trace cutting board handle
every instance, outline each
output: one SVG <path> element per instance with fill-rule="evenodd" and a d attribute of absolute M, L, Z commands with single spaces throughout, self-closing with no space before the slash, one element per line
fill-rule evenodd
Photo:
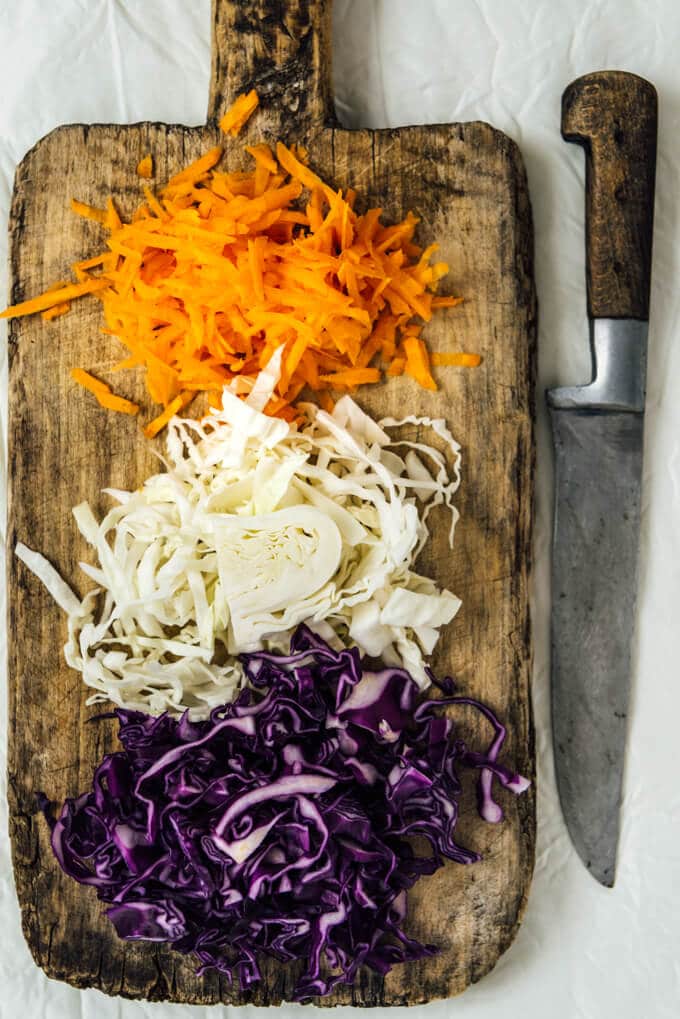
<path fill-rule="evenodd" d="M 562 98 L 562 134 L 565 140 L 583 144 L 586 154 L 586 266 L 589 314 L 591 318 L 626 318 L 648 321 L 649 310 L 657 135 L 657 93 L 649 82 L 635 74 L 619 71 L 600 71 L 580 77 L 567 87 Z"/>
<path fill-rule="evenodd" d="M 333 120 L 331 81 L 331 0 L 212 0 L 212 62 L 208 122 L 216 122 L 240 94 L 255 87 L 270 113 L 269 122 L 289 123 L 294 118 L 296 134 L 303 138 L 310 128 L 323 126 Z"/>

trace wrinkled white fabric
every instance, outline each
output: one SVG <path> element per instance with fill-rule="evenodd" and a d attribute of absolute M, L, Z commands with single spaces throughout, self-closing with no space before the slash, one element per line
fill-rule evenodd
<path fill-rule="evenodd" d="M 534 683 L 539 777 L 539 832 L 536 871 L 525 920 L 516 942 L 491 974 L 457 1000 L 409 1010 L 417 1019 L 517 1019 L 675 1019 L 680 1012 L 680 971 L 676 960 L 680 933 L 680 797 L 676 775 L 677 718 L 680 711 L 677 658 L 677 608 L 680 592 L 680 400 L 676 399 L 680 375 L 679 198 L 680 188 L 680 90 L 677 67 L 680 7 L 672 0 L 571 0 L 563 5 L 534 0 L 335 0 L 335 87 L 340 118 L 349 126 L 396 126 L 410 123 L 483 119 L 508 132 L 522 147 L 528 172 L 536 231 L 536 271 L 540 310 L 539 421 L 534 601 L 535 665 Z M 546 385 L 584 381 L 588 375 L 583 249 L 583 154 L 559 138 L 560 96 L 565 86 L 580 74 L 607 66 L 634 71 L 654 81 L 661 97 L 642 531 L 642 557 L 634 684 L 617 886 L 611 891 L 600 888 L 584 870 L 568 840 L 557 802 L 550 744 L 548 681 L 549 559 L 552 466 L 542 393 Z M 0 263 L 5 266 L 7 214 L 15 165 L 37 139 L 62 122 L 162 120 L 198 124 L 204 120 L 209 76 L 209 0 L 0 0 Z M 38 1019 L 195 1019 L 229 1015 L 272 1015 L 262 1010 L 207 1009 L 130 1002 L 48 981 L 33 963 L 23 941 L 9 860 L 5 789 L 5 724 L 0 737 L 0 925 L 0 1019 L 14 1019 L 18 1009 Z M 6 364 L 2 361 L 0 419 L 4 446 L 6 430 Z M 305 1015 L 300 1007 L 286 1006 L 278 1015 Z"/>

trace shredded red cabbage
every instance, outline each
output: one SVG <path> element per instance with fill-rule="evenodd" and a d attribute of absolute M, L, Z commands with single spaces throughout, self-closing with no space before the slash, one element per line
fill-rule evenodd
<path fill-rule="evenodd" d="M 467 698 L 451 696 L 417 705 L 418 687 L 404 670 L 363 671 L 356 650 L 334 651 L 303 625 L 294 636 L 289 657 L 256 652 L 242 657 L 253 688 L 200 723 L 116 709 L 124 751 L 107 755 L 95 772 L 92 790 L 66 802 L 55 820 L 43 795 L 40 803 L 52 828 L 52 848 L 63 870 L 81 883 L 95 886 L 121 938 L 164 942 L 199 959 L 199 973 L 213 966 L 246 989 L 261 978 L 258 962 L 263 956 L 306 962 L 294 994 L 296 1001 L 327 994 L 339 983 L 352 983 L 361 964 L 386 974 L 394 964 L 432 954 L 437 948 L 411 940 L 403 930 L 407 909 L 406 892 L 421 875 L 434 872 L 446 858 L 467 864 L 479 857 L 454 841 L 462 768 L 480 769 L 480 811 L 487 820 L 500 820 L 502 813 L 491 797 L 491 778 L 518 794 L 529 784 L 496 761 L 506 731 L 487 708 Z M 474 753 L 455 735 L 454 722 L 435 713 L 442 703 L 470 703 L 484 713 L 495 730 L 489 751 Z M 417 855 L 407 837 L 423 835 L 431 847 L 428 856 Z"/>

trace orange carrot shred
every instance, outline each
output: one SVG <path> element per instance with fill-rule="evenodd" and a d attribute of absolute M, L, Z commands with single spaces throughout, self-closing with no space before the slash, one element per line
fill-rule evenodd
<path fill-rule="evenodd" d="M 320 376 L 321 380 L 335 386 L 356 386 L 369 383 L 374 383 L 380 381 L 381 373 L 378 369 L 372 368 L 356 368 Z"/>
<path fill-rule="evenodd" d="M 70 373 L 72 378 L 80 385 L 92 393 L 103 408 L 136 416 L 139 410 L 138 405 L 126 399 L 113 394 L 109 386 L 86 371 L 80 368 L 73 368 Z"/>
<path fill-rule="evenodd" d="M 264 143 L 252 146 L 245 146 L 245 150 L 262 166 L 271 173 L 274 174 L 278 172 L 278 165 L 272 154 L 270 147 Z"/>
<path fill-rule="evenodd" d="M 106 211 L 89 205 L 72 198 L 70 204 L 71 210 L 82 217 L 91 219 L 104 224 L 106 221 L 107 215 Z"/>
<path fill-rule="evenodd" d="M 116 372 L 139 366 L 140 360 L 134 355 L 133 355 L 119 362 L 112 366 L 111 371 Z"/>
<path fill-rule="evenodd" d="M 172 400 L 161 414 L 147 424 L 144 429 L 144 433 L 147 438 L 153 438 L 163 429 L 164 429 L 173 416 L 174 416 L 187 406 L 195 396 L 194 392 L 188 393 L 185 392 L 180 394 Z"/>
<path fill-rule="evenodd" d="M 71 268 L 76 274 L 83 273 L 83 280 L 89 278 L 85 270 L 102 265 L 110 258 L 110 254 L 104 253 L 89 259 L 82 260 L 73 264 Z M 66 286 L 66 283 L 62 283 L 61 286 Z"/>
<path fill-rule="evenodd" d="M 70 373 L 73 380 L 86 389 L 95 394 L 100 393 L 110 393 L 111 390 L 109 385 L 99 380 L 83 369 L 79 368 L 73 368 Z"/>
<path fill-rule="evenodd" d="M 335 407 L 335 401 L 327 391 L 321 391 L 318 396 L 318 400 L 320 405 L 327 413 L 332 414 Z"/>
<path fill-rule="evenodd" d="M 47 320 L 61 315 L 74 298 L 94 292 L 103 305 L 103 332 L 119 339 L 125 349 L 114 369 L 142 368 L 150 398 L 163 409 L 143 430 L 151 438 L 201 391 L 214 406 L 223 387 L 236 379 L 242 396 L 278 347 L 286 347 L 278 386 L 265 411 L 295 422 L 301 415 L 296 402 L 315 392 L 322 407 L 334 406 L 329 390 L 344 392 L 406 373 L 427 389 L 437 389 L 429 365 L 478 365 L 478 355 L 444 353 L 430 357 L 420 330 L 438 308 L 455 306 L 461 298 L 437 296 L 439 282 L 448 266 L 431 261 L 438 247 L 413 242 L 418 218 L 409 212 L 400 223 L 384 224 L 380 207 L 357 213 L 354 188 L 338 191 L 308 166 L 308 154 L 301 146 L 277 144 L 275 153 L 263 142 L 245 147 L 253 162 L 247 172 L 217 168 L 224 150 L 218 145 L 173 176 L 163 187 L 143 186 L 140 205 L 124 223 L 110 197 L 104 211 L 74 200 L 73 210 L 102 224 L 107 232 L 106 249 L 71 266 L 78 282 L 64 284 L 2 312 L 4 318 L 41 312 Z M 258 104 L 255 91 L 241 96 L 222 119 L 222 130 L 237 135 Z M 112 409 L 135 414 L 137 407 L 107 389 L 97 393 Z M 148 181 L 145 171 L 147 155 L 138 163 L 138 175 Z"/>
<path fill-rule="evenodd" d="M 437 366 L 447 366 L 476 367 L 480 365 L 482 360 L 480 355 L 471 353 L 441 352 L 433 352 L 430 357 L 432 365 Z"/>
<path fill-rule="evenodd" d="M 312 171 L 295 157 L 293 152 L 279 141 L 276 149 L 278 162 L 294 179 L 299 180 L 302 185 L 310 190 L 318 189 L 322 191 L 328 200 L 332 201 L 336 196 L 335 192 L 327 185 Z"/>
<path fill-rule="evenodd" d="M 254 112 L 259 104 L 259 98 L 257 92 L 253 89 L 248 93 L 240 95 L 220 120 L 219 126 L 224 133 L 228 133 L 235 137 L 237 136 L 245 124 Z"/>
<path fill-rule="evenodd" d="M 147 387 L 152 398 L 155 402 L 165 406 L 169 405 L 177 395 L 179 388 L 179 377 L 178 372 L 154 354 L 146 353 L 147 375 Z"/>
<path fill-rule="evenodd" d="M 429 371 L 429 358 L 424 342 L 416 336 L 406 336 L 403 341 L 403 346 L 406 358 L 405 372 L 424 388 L 431 390 L 436 390 L 437 386 Z"/>
<path fill-rule="evenodd" d="M 69 301 L 55 305 L 41 313 L 41 318 L 46 321 L 51 321 L 67 313 L 71 306 Z"/>
<path fill-rule="evenodd" d="M 43 320 L 47 321 L 51 321 L 67 313 L 70 309 L 70 301 L 65 301 L 50 308 L 40 313 Z M 61 280 L 54 283 L 47 288 L 46 292 L 48 293 L 56 291 L 68 285 L 65 281 Z"/>
<path fill-rule="evenodd" d="M 101 405 L 103 407 L 110 410 L 135 416 L 139 411 L 138 405 L 124 398 L 118 396 L 112 393 L 94 393 L 95 397 Z"/>
<path fill-rule="evenodd" d="M 113 201 L 111 197 L 107 198 L 107 203 L 105 221 L 105 225 L 109 231 L 114 231 L 118 229 L 122 226 L 122 222 Z"/>
<path fill-rule="evenodd" d="M 57 290 L 48 291 L 37 297 L 7 308 L 0 314 L 0 318 L 12 318 L 25 316 L 39 312 L 83 295 L 103 290 L 109 283 L 105 280 L 90 280 L 82 283 L 68 285 Z"/>
<path fill-rule="evenodd" d="M 166 191 L 181 184 L 185 184 L 199 180 L 203 175 L 207 173 L 220 161 L 223 151 L 221 146 L 216 146 L 190 165 L 171 178 L 166 186 Z"/>
<path fill-rule="evenodd" d="M 151 155 L 147 154 L 141 159 L 137 165 L 136 171 L 139 176 L 146 179 L 151 179 L 153 175 L 153 161 Z"/>
<path fill-rule="evenodd" d="M 143 190 L 147 201 L 147 205 L 155 216 L 162 220 L 167 220 L 170 218 L 167 212 L 163 208 L 156 197 L 148 186 L 144 186 Z"/>

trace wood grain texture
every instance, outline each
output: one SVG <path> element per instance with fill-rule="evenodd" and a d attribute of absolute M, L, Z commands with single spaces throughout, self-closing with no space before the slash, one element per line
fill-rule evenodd
<path fill-rule="evenodd" d="M 461 596 L 464 606 L 440 643 L 433 667 L 457 675 L 461 689 L 488 702 L 509 725 L 506 759 L 533 779 L 534 751 L 530 698 L 531 643 L 528 596 L 534 455 L 533 435 L 536 304 L 532 273 L 532 227 L 525 175 L 518 149 L 508 138 L 483 123 L 355 133 L 328 126 L 328 8 L 316 3 L 216 3 L 212 111 L 218 114 L 241 85 L 259 81 L 265 63 L 275 107 L 266 104 L 241 140 L 226 142 L 226 164 L 245 165 L 241 144 L 281 135 L 307 145 L 313 165 L 337 187 L 356 186 L 363 203 L 381 204 L 391 221 L 412 209 L 422 218 L 421 238 L 440 241 L 442 256 L 451 264 L 450 289 L 466 297 L 463 306 L 438 313 L 426 331 L 432 348 L 478 350 L 485 359 L 479 370 L 441 369 L 436 395 L 403 378 L 362 392 L 358 401 L 374 415 L 417 413 L 445 417 L 463 447 L 464 471 L 458 504 L 462 514 L 453 555 L 448 549 L 444 519 L 438 518 L 421 567 Z M 41 586 L 11 554 L 8 558 L 9 608 L 9 790 L 14 869 L 25 935 L 35 960 L 52 977 L 122 996 L 207 1004 L 219 1002 L 273 1004 L 290 999 L 296 971 L 269 963 L 259 988 L 242 995 L 214 973 L 197 979 L 191 962 L 162 947 L 118 941 L 93 891 L 63 876 L 51 854 L 46 824 L 36 811 L 35 792 L 44 789 L 55 802 L 87 788 L 101 755 L 116 748 L 115 727 L 110 721 L 93 722 L 80 678 L 63 664 L 64 619 Z M 136 421 L 105 412 L 70 381 L 68 371 L 77 363 L 103 374 L 121 356 L 117 340 L 100 333 L 99 304 L 88 297 L 51 325 L 39 319 L 14 320 L 10 326 L 10 495 L 8 548 L 19 539 L 48 554 L 70 582 L 83 590 L 77 562 L 86 555 L 69 510 L 86 498 L 97 512 L 104 508 L 103 486 L 132 487 L 157 468 L 150 443 L 142 438 Z M 534 857 L 535 801 L 533 788 L 521 797 L 503 796 L 508 819 L 500 826 L 485 825 L 476 815 L 473 790 L 468 791 L 460 830 L 462 841 L 483 853 L 483 863 L 469 867 L 450 865 L 418 884 L 410 897 L 408 931 L 441 947 L 440 956 L 396 969 L 385 979 L 363 972 L 353 989 L 339 990 L 326 1004 L 390 1005 L 419 1003 L 456 994 L 488 972 L 515 936 L 526 901 Z M 100 244 L 97 226 L 69 214 L 70 195 L 98 206 L 112 193 L 126 215 L 138 204 L 140 188 L 134 165 L 149 150 L 161 181 L 218 140 L 214 122 L 201 130 L 147 123 L 131 126 L 63 127 L 36 145 L 18 168 L 11 215 L 12 301 L 35 294 L 63 275 L 68 264 Z M 123 394 L 141 402 L 145 418 L 152 413 L 141 377 L 131 372 Z M 265 14 L 267 60 L 254 23 Z M 472 741 L 490 736 L 471 715 Z M 310 86 L 295 97 L 293 80 Z"/>
<path fill-rule="evenodd" d="M 601 71 L 578 78 L 564 91 L 562 103 L 562 132 L 564 139 L 584 145 L 586 157 L 586 270 L 589 314 L 591 318 L 630 318 L 648 321 L 652 249 L 657 134 L 657 93 L 649 82 L 633 74 L 619 71 Z"/>

